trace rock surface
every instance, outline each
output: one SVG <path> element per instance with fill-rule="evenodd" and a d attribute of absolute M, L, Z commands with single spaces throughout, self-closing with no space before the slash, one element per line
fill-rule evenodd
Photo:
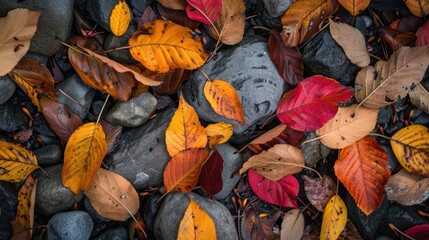
<path fill-rule="evenodd" d="M 301 150 L 304 156 L 305 165 L 311 167 L 315 167 L 318 161 L 327 157 L 331 150 L 320 142 L 320 140 L 316 140 L 308 142 L 304 145 L 300 144 L 297 145 L 301 147 L 302 145 Z M 314 139 L 318 136 L 313 132 L 311 132 L 307 134 L 307 136 L 300 142 L 302 143 L 307 140 Z"/>
<path fill-rule="evenodd" d="M 240 175 L 233 175 L 240 170 L 244 162 L 244 161 L 240 153 L 235 153 L 237 149 L 226 143 L 217 146 L 217 149 L 223 160 L 222 179 L 222 190 L 213 196 L 216 199 L 223 199 L 227 197 L 231 192 L 240 179 Z"/>
<path fill-rule="evenodd" d="M 138 127 L 142 125 L 146 122 L 156 109 L 157 101 L 155 97 L 149 92 L 145 92 L 136 97 L 126 101 L 120 102 L 119 100 L 112 109 L 108 113 L 105 119 L 109 122 L 115 124 L 121 125 L 125 127 Z"/>
<path fill-rule="evenodd" d="M 127 229 L 123 227 L 115 227 L 117 228 L 112 228 L 108 230 L 101 235 L 93 239 L 94 240 L 128 240 L 129 238 Z"/>
<path fill-rule="evenodd" d="M 9 222 L 15 218 L 16 214 L 16 208 L 18 203 L 17 198 L 17 193 L 11 184 L 6 182 L 0 181 L 0 225 L 3 227 L 0 227 L 0 239 L 8 239 L 12 236 L 12 231 L 11 226 Z"/>
<path fill-rule="evenodd" d="M 11 98 L 11 97 L 15 91 L 16 87 L 16 85 L 13 80 L 11 80 L 7 75 L 5 76 L 1 76 L 0 79 L 0 105 L 1 105 Z"/>
<path fill-rule="evenodd" d="M 6 103 L 0 106 L 0 131 L 4 131 L 11 132 L 19 130 L 25 128 L 28 124 L 29 120 L 27 116 L 22 112 L 20 106 L 16 104 L 9 102 Z"/>
<path fill-rule="evenodd" d="M 54 165 L 62 162 L 63 160 L 63 149 L 58 145 L 47 145 L 32 151 L 36 156 L 38 160 L 39 165 L 43 166 Z"/>
<path fill-rule="evenodd" d="M 293 0 L 263 0 L 266 11 L 273 17 L 280 17 L 290 6 L 293 2 Z"/>
<path fill-rule="evenodd" d="M 165 132 L 176 109 L 169 109 L 159 114 L 144 125 L 142 127 L 123 133 L 118 142 L 117 147 L 107 160 L 107 165 L 110 166 L 109 170 L 121 175 L 133 184 L 138 191 L 151 186 L 161 186 L 163 183 L 163 172 L 166 165 L 170 158 L 167 152 L 165 144 Z"/>
<path fill-rule="evenodd" d="M 216 228 L 216 233 L 217 239 L 228 239 L 233 240 L 238 239 L 238 237 L 234 222 L 230 213 L 225 206 L 218 202 L 193 193 L 182 193 L 176 192 L 168 194 L 159 210 L 154 223 L 154 232 L 157 239 L 169 240 L 173 240 L 177 239 L 177 232 L 185 211 L 189 204 L 189 197 L 197 203 L 202 209 L 208 213 L 213 220 Z"/>
<path fill-rule="evenodd" d="M 106 38 L 104 42 L 104 49 L 106 50 L 111 49 L 122 46 L 128 45 L 128 40 L 131 36 L 137 29 L 137 26 L 134 24 L 130 24 L 129 28 L 127 30 L 124 35 L 118 37 L 113 34 L 109 34 Z M 108 53 L 108 56 L 112 59 L 118 62 L 122 63 L 126 63 L 130 64 L 137 63 L 137 61 L 133 59 L 128 48 L 123 50 L 119 50 L 111 52 Z"/>
<path fill-rule="evenodd" d="M 56 214 L 50 219 L 48 223 L 48 227 L 47 236 L 49 240 L 68 240 L 85 239 L 89 239 L 93 228 L 93 222 L 87 212 L 79 211 L 72 211 L 70 212 L 61 212 Z"/>

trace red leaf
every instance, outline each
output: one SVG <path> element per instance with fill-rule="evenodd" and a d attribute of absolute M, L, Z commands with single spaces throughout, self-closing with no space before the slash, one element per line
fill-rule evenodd
<path fill-rule="evenodd" d="M 429 233 L 429 224 L 420 224 L 422 225 L 417 225 L 410 228 L 404 231 L 404 233 L 416 240 L 424 240 L 428 239 Z"/>
<path fill-rule="evenodd" d="M 206 24 L 211 24 L 215 22 L 219 16 L 222 8 L 222 0 L 188 0 L 186 1 L 190 4 L 186 7 L 186 11 L 189 18 L 195 20 L 202 22 Z"/>
<path fill-rule="evenodd" d="M 269 203 L 285 207 L 289 207 L 298 208 L 296 200 L 297 195 L 299 192 L 299 183 L 297 179 L 292 175 L 288 175 L 284 177 L 277 181 L 273 181 L 265 178 L 259 174 L 255 171 L 250 169 L 248 172 L 248 181 L 250 186 L 252 190 L 260 199 Z"/>
<path fill-rule="evenodd" d="M 199 184 L 206 193 L 212 196 L 216 194 L 222 190 L 223 183 L 222 181 L 223 159 L 221 155 L 216 151 L 212 155 L 203 166 L 199 178 Z"/>
<path fill-rule="evenodd" d="M 333 79 L 324 77 L 320 75 L 316 75 L 305 79 L 303 81 L 299 82 L 296 88 L 284 94 L 278 105 L 277 112 L 277 116 L 283 124 L 285 124 L 299 131 L 310 131 L 317 130 L 334 117 L 338 110 L 337 102 L 343 102 L 348 100 L 352 97 L 354 93 L 352 89 L 342 85 Z"/>
<path fill-rule="evenodd" d="M 293 86 L 296 86 L 296 84 L 304 79 L 304 69 L 302 56 L 297 47 L 292 48 L 286 47 L 279 33 L 277 32 L 272 32 L 270 36 L 268 41 L 269 49 L 269 55 L 271 60 L 276 64 L 279 74 L 282 78 L 286 82 Z"/>
<path fill-rule="evenodd" d="M 415 44 L 417 46 L 421 46 L 428 45 L 429 43 L 429 20 L 428 20 L 417 30 L 416 35 L 417 38 Z"/>

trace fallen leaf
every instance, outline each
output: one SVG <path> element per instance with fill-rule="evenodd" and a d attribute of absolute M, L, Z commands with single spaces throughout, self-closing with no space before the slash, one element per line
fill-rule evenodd
<path fill-rule="evenodd" d="M 297 173 L 301 171 L 304 165 L 304 156 L 300 149 L 290 145 L 286 144 L 277 144 L 271 148 L 257 155 L 252 156 L 245 162 L 243 166 L 240 170 L 240 174 L 242 174 L 249 169 L 256 171 L 264 177 L 270 180 L 277 181 L 281 179 L 285 176 Z"/>
<path fill-rule="evenodd" d="M 357 108 L 356 104 L 349 107 L 340 108 L 334 118 L 332 119 L 321 128 L 316 131 L 316 135 L 319 136 L 320 140 L 326 147 L 337 149 L 344 148 L 363 138 L 373 130 L 376 124 L 378 113 L 378 109 L 373 109 L 362 107 Z"/>
<path fill-rule="evenodd" d="M 281 215 L 281 211 L 279 210 L 269 214 L 265 217 L 261 217 L 258 213 L 255 208 L 251 208 L 246 211 L 241 221 L 241 239 L 278 239 L 278 234 L 273 230 L 274 226 Z"/>
<path fill-rule="evenodd" d="M 200 177 L 199 175 L 198 183 L 202 188 L 205 192 L 211 196 L 213 196 L 221 191 L 223 186 L 222 175 L 224 161 L 222 157 L 217 150 L 210 157 L 207 161 L 202 167 Z"/>
<path fill-rule="evenodd" d="M 190 201 L 188 206 L 185 212 L 182 219 L 181 219 L 177 235 L 177 240 L 191 240 L 189 239 L 198 240 L 216 240 L 216 228 L 213 220 L 204 209 L 191 199 L 189 199 Z"/>
<path fill-rule="evenodd" d="M 366 47 L 366 42 L 365 38 L 361 32 L 357 29 L 349 25 L 344 23 L 336 22 L 330 19 L 329 21 L 330 31 L 332 37 L 341 47 L 344 51 L 348 59 L 353 63 L 360 67 L 364 67 L 369 65 L 370 61 L 370 57 Z M 369 4 L 370 1 L 365 1 Z M 350 0 L 354 2 L 355 0 Z M 362 3 L 361 1 L 356 1 Z"/>
<path fill-rule="evenodd" d="M 186 11 L 184 10 L 176 10 L 165 7 L 159 4 L 157 6 L 162 19 L 164 19 L 175 23 L 189 28 L 193 30 L 197 28 L 201 23 L 201 22 L 190 19 L 187 15 Z"/>
<path fill-rule="evenodd" d="M 337 102 L 344 102 L 350 99 L 353 95 L 353 91 L 348 87 L 342 85 L 333 79 L 324 77 L 320 75 L 316 75 L 305 79 L 303 81 L 299 82 L 296 88 L 285 93 L 279 102 L 276 114 L 282 123 L 291 127 L 299 131 L 313 131 L 320 128 L 335 116 L 338 110 Z"/>
<path fill-rule="evenodd" d="M 119 140 L 119 136 L 121 135 L 123 127 L 121 125 L 111 124 L 103 120 L 100 120 L 103 130 L 106 135 L 107 150 L 107 154 L 113 151 L 113 150 L 116 146 L 117 141 Z"/>
<path fill-rule="evenodd" d="M 211 24 L 206 26 L 209 34 L 215 39 L 220 40 L 223 44 L 230 45 L 234 45 L 238 43 L 243 39 L 245 23 L 245 11 L 246 7 L 244 1 L 245 0 L 227 0 L 222 2 L 222 9 L 220 15 L 217 20 L 214 24 L 214 28 Z"/>
<path fill-rule="evenodd" d="M 14 220 L 10 222 L 12 226 L 13 232 L 12 236 L 11 236 L 10 240 L 30 240 L 32 239 L 30 233 L 30 231 L 25 227 L 15 220 Z"/>
<path fill-rule="evenodd" d="M 148 6 L 144 11 L 141 17 L 138 22 L 138 27 L 141 27 L 141 25 L 154 21 L 157 19 L 156 13 L 154 11 L 151 6 Z"/>
<path fill-rule="evenodd" d="M 284 240 L 300 240 L 304 233 L 305 221 L 304 217 L 300 209 L 291 209 L 284 215 L 283 220 L 281 226 L 281 239 Z"/>
<path fill-rule="evenodd" d="M 131 184 L 130 182 L 120 175 L 110 171 L 100 168 L 99 168 L 90 185 L 84 192 L 90 201 L 97 213 L 104 217 L 117 221 L 125 221 L 137 213 L 140 206 L 139 197 L 137 192 Z"/>
<path fill-rule="evenodd" d="M 30 173 L 39 168 L 37 164 L 37 159 L 35 155 L 29 150 L 19 145 L 18 145 L 4 141 L 0 141 L 0 181 L 5 181 L 15 183 L 19 182 L 27 178 Z"/>
<path fill-rule="evenodd" d="M 180 152 L 172 157 L 170 161 L 167 164 L 164 171 L 164 184 L 167 192 L 176 191 L 189 192 L 193 190 L 197 183 L 200 173 L 201 169 L 203 165 L 208 159 L 209 155 L 209 151 L 205 149 L 188 149 Z"/>
<path fill-rule="evenodd" d="M 411 12 L 414 15 L 418 17 L 424 17 L 429 14 L 429 1 L 425 0 L 404 0 L 405 4 Z"/>
<path fill-rule="evenodd" d="M 336 161 L 334 167 L 335 174 L 339 180 L 343 184 L 354 199 L 357 205 L 367 216 L 380 207 L 384 197 L 384 188 L 390 176 L 390 171 L 388 168 L 388 157 L 385 151 L 374 138 L 365 137 L 347 147 L 343 148 L 340 152 L 339 158 Z"/>
<path fill-rule="evenodd" d="M 157 94 L 164 95 L 170 95 L 176 93 L 180 87 L 181 87 L 183 82 L 191 77 L 191 72 L 192 71 L 179 68 L 175 68 L 166 73 L 159 73 L 155 74 L 153 78 L 157 81 L 162 82 L 159 86 L 155 87 L 154 90 Z"/>
<path fill-rule="evenodd" d="M 27 128 L 29 129 L 25 129 L 21 130 L 15 134 L 14 139 L 15 139 L 21 143 L 23 143 L 28 142 L 31 137 L 33 134 L 33 128 Z"/>
<path fill-rule="evenodd" d="M 129 40 L 130 50 L 132 57 L 141 63 L 150 70 L 156 72 L 167 72 L 172 68 L 180 68 L 192 70 L 197 68 L 204 64 L 207 59 L 207 55 L 204 51 L 201 43 L 198 37 L 195 36 L 190 29 L 169 21 L 157 20 L 156 21 L 142 25 L 132 36 Z"/>
<path fill-rule="evenodd" d="M 355 89 L 355 97 L 357 101 L 362 103 L 364 107 L 375 108 L 380 108 L 389 105 L 406 96 L 421 80 L 429 64 L 429 46 L 425 46 L 421 47 L 415 47 L 411 48 L 407 47 L 402 47 L 391 56 L 387 62 L 380 61 L 376 64 L 375 68 L 370 66 L 363 68 L 358 74 L 356 78 Z"/>
<path fill-rule="evenodd" d="M 320 30 L 319 25 L 327 18 L 337 10 L 338 6 L 337 0 L 302 0 L 298 1 L 294 1 L 290 7 L 286 10 L 281 19 L 283 27 L 283 31 L 281 32 L 281 36 L 286 47 L 295 47 L 312 37 Z"/>
<path fill-rule="evenodd" d="M 166 130 L 165 137 L 166 144 L 167 150 L 170 156 L 173 157 L 177 154 L 185 150 L 190 149 L 205 148 L 207 144 L 207 136 L 205 128 L 201 126 L 198 116 L 193 107 L 188 104 L 184 99 L 182 95 L 180 95 L 178 108 L 173 116 L 169 125 Z"/>
<path fill-rule="evenodd" d="M 428 45 L 429 43 L 429 20 L 427 20 L 416 32 L 416 39 L 415 46 L 421 46 Z"/>
<path fill-rule="evenodd" d="M 323 212 L 328 202 L 335 194 L 337 188 L 336 184 L 332 179 L 332 178 L 326 175 L 323 176 L 322 179 L 318 178 L 314 179 L 307 176 L 303 174 L 302 178 L 304 181 L 304 187 L 306 195 L 311 204 L 319 211 Z"/>
<path fill-rule="evenodd" d="M 338 0 L 339 3 L 349 12 L 354 16 L 356 16 L 358 15 L 368 7 L 371 1 L 372 0 Z M 349 39 L 352 40 L 352 38 Z"/>
<path fill-rule="evenodd" d="M 298 208 L 296 198 L 299 192 L 299 183 L 297 179 L 292 175 L 288 175 L 284 177 L 277 181 L 273 181 L 265 178 L 259 174 L 255 171 L 250 169 L 248 172 L 248 181 L 251 188 L 254 193 L 262 200 L 269 203 L 283 207 L 287 207 Z"/>
<path fill-rule="evenodd" d="M 416 225 L 405 230 L 404 233 L 409 237 L 415 240 L 426 240 L 429 235 L 429 224 L 419 224 L 421 225 Z"/>
<path fill-rule="evenodd" d="M 40 102 L 42 113 L 48 123 L 48 124 L 53 131 L 61 141 L 66 142 L 68 141 L 72 133 L 79 127 L 84 124 L 83 123 L 80 117 L 69 109 L 65 104 L 55 101 L 45 97 L 40 98 Z"/>
<path fill-rule="evenodd" d="M 195 20 L 202 22 L 206 24 L 212 24 L 216 21 L 220 14 L 222 7 L 222 0 L 186 0 L 189 4 L 186 8 L 187 15 L 192 19 Z"/>
<path fill-rule="evenodd" d="M 429 129 L 422 125 L 410 125 L 400 130 L 393 135 L 390 140 L 393 152 L 402 166 L 410 172 L 425 177 L 429 177 L 429 169 L 428 165 L 429 153 Z"/>
<path fill-rule="evenodd" d="M 228 82 L 221 80 L 215 80 L 211 81 L 207 80 L 204 86 L 204 95 L 206 99 L 215 112 L 220 115 L 229 119 L 235 120 L 240 123 L 244 123 L 244 114 L 240 99 L 236 91 Z"/>
<path fill-rule="evenodd" d="M 386 194 L 387 193 L 388 200 L 397 202 L 402 205 L 408 206 L 412 205 L 419 204 L 425 201 L 429 198 L 429 178 L 424 178 L 413 174 L 409 172 L 405 169 L 401 169 L 399 172 L 391 176 L 385 187 Z"/>
<path fill-rule="evenodd" d="M 81 126 L 73 132 L 66 146 L 64 154 L 64 163 L 62 173 L 62 184 L 67 187 L 76 195 L 90 187 L 95 176 L 107 151 L 107 144 L 105 138 L 105 134 L 100 124 L 92 122 L 90 122 Z"/>
<path fill-rule="evenodd" d="M 186 6 L 188 5 L 186 0 L 157 0 L 159 3 L 165 7 L 172 9 L 179 10 L 185 10 Z"/>
<path fill-rule="evenodd" d="M 420 83 L 416 85 L 414 89 L 412 89 L 409 93 L 409 97 L 412 104 L 427 113 L 429 113 L 429 93 L 424 87 L 421 83 Z"/>
<path fill-rule="evenodd" d="M 18 193 L 18 199 L 17 214 L 15 220 L 26 229 L 27 235 L 31 240 L 32 231 L 34 220 L 34 213 L 35 199 L 37 180 L 30 175 L 21 187 Z"/>
<path fill-rule="evenodd" d="M 127 30 L 131 20 L 131 13 L 129 8 L 127 4 L 124 0 L 119 0 L 118 4 L 115 5 L 110 16 L 110 28 L 112 32 L 115 36 L 122 36 Z"/>
<path fill-rule="evenodd" d="M 0 56 L 2 60 L 0 64 L 0 77 L 10 72 L 27 52 L 30 46 L 30 42 L 36 31 L 40 13 L 26 9 L 19 8 L 9 11 L 6 17 L 0 19 L 0 25 L 2 29 L 2 33 L 0 36 Z"/>
<path fill-rule="evenodd" d="M 346 225 L 347 219 L 347 209 L 345 204 L 341 198 L 337 195 L 334 195 L 329 201 L 325 209 L 323 216 L 321 233 L 320 234 L 320 240 L 324 240 L 337 239 L 343 230 Z"/>
<path fill-rule="evenodd" d="M 382 27 L 384 28 L 380 28 L 380 31 L 381 35 L 385 41 L 389 44 L 393 51 L 397 51 L 400 48 L 404 46 L 414 47 L 416 38 L 415 34 L 411 32 L 403 32 L 393 29 L 389 27 Z"/>
<path fill-rule="evenodd" d="M 304 79 L 304 71 L 303 58 L 297 47 L 292 48 L 286 47 L 283 42 L 282 38 L 278 32 L 271 32 L 268 42 L 269 50 L 269 54 L 270 58 L 277 67 L 279 74 L 283 80 L 293 86 L 296 86 L 296 84 Z"/>
<path fill-rule="evenodd" d="M 210 124 L 205 128 L 207 133 L 209 145 L 211 147 L 215 145 L 226 143 L 229 140 L 233 133 L 233 127 L 231 124 L 222 122 L 217 122 L 219 123 Z"/>

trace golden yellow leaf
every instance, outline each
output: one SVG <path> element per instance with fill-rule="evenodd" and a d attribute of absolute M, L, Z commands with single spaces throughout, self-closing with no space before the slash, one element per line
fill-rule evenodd
<path fill-rule="evenodd" d="M 0 76 L 4 75 L 14 68 L 14 67 L 27 52 L 30 46 L 30 42 L 36 31 L 38 21 L 40 14 L 39 12 L 31 11 L 28 9 L 15 9 L 8 12 L 8 15 L 4 18 L 0 18 L 0 26 L 1 30 L 0 39 Z"/>
<path fill-rule="evenodd" d="M 187 149 L 196 148 L 205 148 L 207 144 L 207 136 L 205 128 L 201 126 L 198 116 L 193 107 L 188 104 L 181 94 L 179 101 L 179 105 L 169 125 L 166 130 L 166 144 L 167 150 L 170 156 L 173 157 L 178 153 Z"/>
<path fill-rule="evenodd" d="M 418 17 L 423 17 L 429 14 L 429 1 L 427 0 L 404 0 L 404 1 L 406 5 L 413 15 L 417 16 Z"/>
<path fill-rule="evenodd" d="M 207 133 L 210 148 L 211 147 L 215 145 L 225 143 L 229 140 L 233 133 L 233 126 L 230 124 L 222 122 L 217 122 L 219 123 L 210 124 L 205 128 Z"/>
<path fill-rule="evenodd" d="M 231 119 L 244 124 L 244 114 L 240 99 L 236 91 L 228 82 L 221 80 L 214 80 L 212 81 L 206 81 L 204 88 L 204 94 L 207 100 L 210 104 L 213 109 L 216 113 L 229 119 Z"/>
<path fill-rule="evenodd" d="M 4 141 L 0 141 L 0 181 L 19 182 L 27 178 L 30 173 L 39 167 L 37 164 L 37 159 L 35 155 L 29 150 L 19 145 L 18 145 Z"/>
<path fill-rule="evenodd" d="M 128 6 L 124 0 L 119 0 L 119 3 L 115 5 L 110 16 L 110 28 L 113 34 L 117 36 L 122 36 L 127 30 L 131 19 L 131 15 L 130 10 Z"/>
<path fill-rule="evenodd" d="M 393 135 L 390 142 L 391 142 L 392 149 L 395 155 L 402 166 L 409 171 L 420 176 L 429 177 L 429 129 L 422 125 L 412 125 L 407 127 L 403 128 Z"/>
<path fill-rule="evenodd" d="M 329 201 L 326 207 L 323 215 L 322 226 L 320 236 L 320 240 L 332 240 L 337 239 L 343 230 L 347 222 L 347 209 L 342 199 L 338 195 L 334 195 Z"/>
<path fill-rule="evenodd" d="M 368 0 L 338 0 L 339 3 L 348 11 L 354 16 L 356 16 L 366 9 L 370 3 L 372 1 Z"/>
<path fill-rule="evenodd" d="M 18 199 L 17 214 L 15 220 L 20 224 L 28 231 L 27 235 L 31 238 L 32 233 L 32 229 L 34 221 L 34 215 L 35 197 L 37 181 L 30 175 L 20 189 L 18 193 Z"/>
<path fill-rule="evenodd" d="M 215 225 L 212 218 L 194 201 L 191 198 L 188 206 L 181 221 L 180 222 L 177 240 L 216 240 L 216 230 Z"/>
<path fill-rule="evenodd" d="M 156 20 L 156 21 L 144 24 L 135 32 L 129 40 L 130 50 L 132 57 L 141 63 L 150 70 L 156 72 L 167 72 L 173 68 L 195 69 L 204 64 L 208 56 L 203 49 L 200 39 L 193 34 L 191 29 L 174 23 L 169 21 L 161 20 Z"/>
<path fill-rule="evenodd" d="M 91 186 L 92 181 L 96 174 L 107 151 L 107 144 L 105 138 L 105 134 L 102 128 L 101 124 L 91 122 L 83 125 L 74 131 L 67 143 L 64 155 L 64 164 L 62 172 L 62 181 L 64 186 L 68 187 L 71 191 L 77 195 Z"/>

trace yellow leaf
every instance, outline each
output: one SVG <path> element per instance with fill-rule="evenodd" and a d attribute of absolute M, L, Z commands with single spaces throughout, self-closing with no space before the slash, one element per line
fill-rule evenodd
<path fill-rule="evenodd" d="M 233 126 L 230 124 L 222 122 L 217 122 L 219 123 L 210 124 L 205 128 L 207 133 L 210 148 L 211 147 L 215 145 L 225 143 L 229 140 L 233 133 Z"/>
<path fill-rule="evenodd" d="M 119 0 L 119 3 L 115 5 L 115 6 L 112 11 L 110 18 L 110 27 L 113 34 L 117 36 L 122 36 L 127 30 L 131 19 L 131 15 L 130 10 L 128 6 L 124 0 Z"/>
<path fill-rule="evenodd" d="M 207 100 L 210 104 L 215 112 L 220 115 L 225 117 L 239 122 L 244 124 L 244 114 L 240 99 L 236 91 L 228 82 L 221 80 L 215 80 L 211 81 L 206 81 L 204 88 L 204 94 Z"/>
<path fill-rule="evenodd" d="M 62 181 L 64 186 L 69 187 L 71 191 L 77 195 L 82 191 L 87 189 L 91 186 L 92 181 L 96 174 L 107 151 L 107 145 L 104 132 L 101 125 L 91 122 L 83 125 L 74 131 L 67 143 L 64 155 L 64 164 L 62 172 Z"/>
<path fill-rule="evenodd" d="M 347 222 L 347 209 L 342 199 L 337 195 L 336 195 L 331 198 L 326 206 L 323 216 L 321 233 L 320 234 L 320 240 L 332 240 L 337 239 L 343 230 Z"/>
<path fill-rule="evenodd" d="M 193 34 L 191 29 L 174 23 L 169 21 L 161 20 L 156 20 L 156 21 L 144 24 L 135 32 L 129 40 L 129 45 L 133 47 L 130 50 L 132 57 L 143 64 L 148 69 L 155 72 L 167 72 L 173 68 L 180 68 L 192 70 L 197 68 L 204 64 L 207 58 L 207 54 L 203 50 L 202 45 L 198 37 Z"/>
<path fill-rule="evenodd" d="M 177 240 L 216 240 L 216 230 L 215 225 L 211 217 L 194 201 L 191 198 L 189 204 L 179 225 L 178 235 Z"/>
<path fill-rule="evenodd" d="M 19 182 L 27 178 L 30 173 L 39 167 L 37 164 L 37 159 L 35 155 L 29 150 L 19 145 L 18 145 L 4 141 L 0 141 L 0 181 Z"/>
<path fill-rule="evenodd" d="M 26 180 L 22 187 L 20 189 L 18 193 L 18 199 L 17 214 L 15 220 L 21 224 L 26 230 L 27 228 L 29 238 L 31 239 L 32 230 L 34 219 L 34 211 L 36 187 L 37 181 L 30 175 Z"/>
<path fill-rule="evenodd" d="M 19 61 L 26 53 L 30 46 L 30 42 L 36 31 L 38 21 L 40 14 L 39 12 L 31 11 L 28 9 L 15 9 L 8 12 L 8 15 L 4 18 L 0 18 L 0 26 L 1 30 L 0 39 L 0 76 L 7 74 Z"/>
<path fill-rule="evenodd" d="M 370 0 L 338 0 L 339 3 L 348 11 L 354 16 L 356 16 L 366 9 L 370 3 Z"/>
<path fill-rule="evenodd" d="M 169 125 L 166 130 L 166 145 L 168 153 L 172 157 L 178 153 L 185 150 L 193 148 L 205 148 L 207 143 L 207 137 L 206 130 L 200 124 L 198 116 L 193 107 L 188 104 L 181 94 L 179 101 L 179 105 Z"/>
<path fill-rule="evenodd" d="M 392 136 L 391 141 L 392 149 L 395 155 L 402 166 L 409 171 L 418 175 L 426 177 L 429 177 L 429 129 L 422 125 L 411 125 L 400 130 Z"/>

